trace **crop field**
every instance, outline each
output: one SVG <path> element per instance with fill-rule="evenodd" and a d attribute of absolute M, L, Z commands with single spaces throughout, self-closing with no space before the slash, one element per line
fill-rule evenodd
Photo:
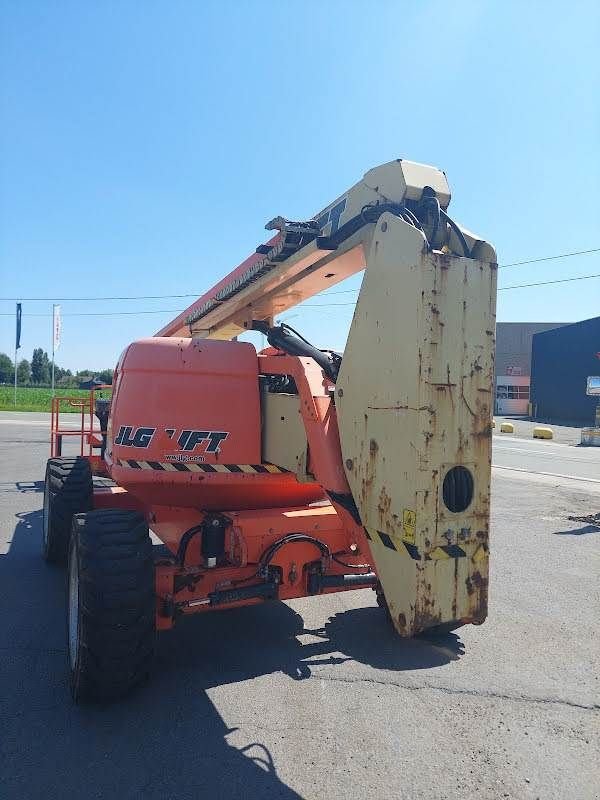
<path fill-rule="evenodd" d="M 14 400 L 14 387 L 8 386 L 0 386 L 0 410 L 11 411 L 50 412 L 51 406 L 52 390 L 48 388 L 28 387 L 17 387 L 16 406 Z M 89 398 L 89 390 L 57 388 L 54 396 L 82 399 Z M 81 411 L 80 407 L 71 406 L 68 402 L 62 402 L 60 408 L 61 412 L 69 412 L 76 413 Z M 110 395 L 110 390 L 104 390 L 96 393 L 96 397 L 106 397 Z"/>

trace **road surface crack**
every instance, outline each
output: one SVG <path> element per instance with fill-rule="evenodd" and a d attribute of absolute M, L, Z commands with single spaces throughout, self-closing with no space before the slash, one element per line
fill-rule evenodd
<path fill-rule="evenodd" d="M 565 706 L 588 711 L 600 711 L 600 704 L 583 704 L 557 698 L 532 697 L 523 695 L 514 695 L 490 691 L 461 688 L 454 688 L 432 684 L 410 685 L 390 680 L 383 680 L 372 678 L 360 677 L 354 678 L 329 675 L 311 675 L 311 679 L 344 683 L 370 683 L 385 686 L 392 686 L 410 691 L 435 691 L 451 695 L 458 695 L 476 697 L 481 697 L 519 702 Z"/>

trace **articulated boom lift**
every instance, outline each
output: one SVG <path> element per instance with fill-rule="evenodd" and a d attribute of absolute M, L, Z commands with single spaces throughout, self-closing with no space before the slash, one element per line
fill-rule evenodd
<path fill-rule="evenodd" d="M 147 675 L 156 630 L 168 629 L 182 616 L 201 611 L 372 586 L 400 636 L 412 636 L 429 628 L 483 623 L 487 612 L 489 495 L 496 282 L 496 256 L 493 247 L 456 224 L 447 214 L 451 194 L 444 174 L 434 168 L 399 159 L 375 168 L 307 223 L 277 218 L 266 226 L 276 234 L 230 274 L 153 337 L 130 344 L 117 364 L 110 408 L 97 409 L 104 432 L 101 457 L 49 459 L 44 500 L 44 555 L 51 560 L 69 559 L 69 653 L 74 698 L 110 698 L 125 692 Z M 361 270 L 365 271 L 344 354 L 318 349 L 286 324 L 274 324 L 275 316 Z M 234 337 L 251 329 L 265 334 L 270 346 L 261 352 Z M 152 548 L 148 528 L 165 544 Z M 92 482 L 92 471 L 111 480 Z"/>

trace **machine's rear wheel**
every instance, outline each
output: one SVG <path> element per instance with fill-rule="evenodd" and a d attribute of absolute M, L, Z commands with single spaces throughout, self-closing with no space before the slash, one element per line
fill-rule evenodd
<path fill-rule="evenodd" d="M 47 463 L 45 480 L 42 531 L 42 554 L 45 560 L 55 563 L 65 563 L 68 554 L 72 520 L 74 514 L 91 510 L 93 503 L 93 488 L 91 468 L 88 460 L 82 457 L 50 458 Z"/>
<path fill-rule="evenodd" d="M 150 671 L 155 642 L 155 611 L 154 568 L 151 542 L 147 524 L 141 515 L 133 511 L 102 509 L 74 516 L 69 557 L 67 632 L 72 695 L 76 702 L 112 700 L 122 696 L 146 679 Z"/>

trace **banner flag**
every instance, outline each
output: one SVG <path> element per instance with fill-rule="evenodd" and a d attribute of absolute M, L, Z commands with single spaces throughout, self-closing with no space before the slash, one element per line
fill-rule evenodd
<path fill-rule="evenodd" d="M 18 350 L 20 347 L 21 331 L 22 303 L 16 303 L 16 339 L 15 350 Z"/>
<path fill-rule="evenodd" d="M 61 316 L 61 305 L 53 305 L 53 349 L 56 350 L 59 348 L 61 339 L 61 331 L 62 327 Z"/>

